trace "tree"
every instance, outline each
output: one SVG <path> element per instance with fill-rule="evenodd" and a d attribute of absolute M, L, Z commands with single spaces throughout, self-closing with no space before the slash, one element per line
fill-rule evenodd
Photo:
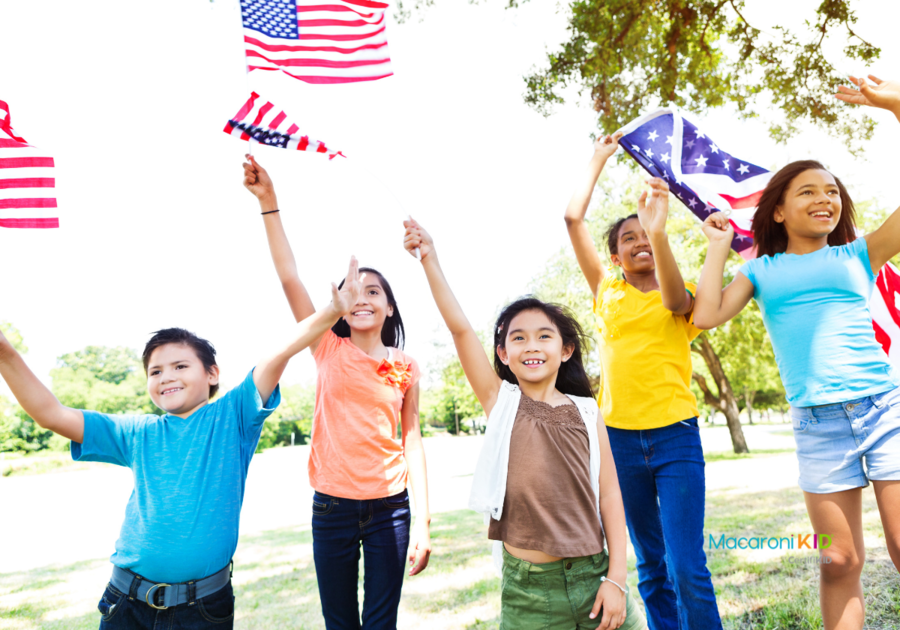
<path fill-rule="evenodd" d="M 295 385 L 281 388 L 282 400 L 280 405 L 265 422 L 257 448 L 257 452 L 277 446 L 292 445 L 292 434 L 294 444 L 306 444 L 311 436 L 315 404 L 315 387 L 311 385 Z"/>
<path fill-rule="evenodd" d="M 848 79 L 833 64 L 844 60 L 826 50 L 829 43 L 842 43 L 845 58 L 865 63 L 878 58 L 881 50 L 858 36 L 852 28 L 857 20 L 848 0 L 823 0 L 805 25 L 776 25 L 770 36 L 744 19 L 744 0 L 583 0 L 570 3 L 569 38 L 559 50 L 548 54 L 546 66 L 526 77 L 526 103 L 547 116 L 555 104 L 565 102 L 559 90 L 571 83 L 589 94 L 602 131 L 609 134 L 653 106 L 673 103 L 699 113 L 726 105 L 734 106 L 743 118 L 757 117 L 760 110 L 781 112 L 782 122 L 770 124 L 770 136 L 782 142 L 797 133 L 800 121 L 808 121 L 847 141 L 854 152 L 861 151 L 862 141 L 872 138 L 874 121 L 830 97 Z"/>
<path fill-rule="evenodd" d="M 444 344 L 437 343 L 436 347 L 438 351 L 438 358 L 430 369 L 437 382 L 435 386 L 431 387 L 427 398 L 428 406 L 423 405 L 421 416 L 432 426 L 444 426 L 450 434 L 458 435 L 462 432 L 468 433 L 471 425 L 472 430 L 478 432 L 477 419 L 484 416 L 484 412 L 467 379 L 455 350 L 450 349 Z M 484 346 L 486 335 L 478 334 Z"/>

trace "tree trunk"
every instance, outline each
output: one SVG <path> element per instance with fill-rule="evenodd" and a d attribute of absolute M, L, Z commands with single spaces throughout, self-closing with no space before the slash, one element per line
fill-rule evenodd
<path fill-rule="evenodd" d="M 706 403 L 724 414 L 731 436 L 733 447 L 735 453 L 749 453 L 741 427 L 738 407 L 729 381 L 722 367 L 719 359 L 705 333 L 696 340 L 691 349 L 702 356 L 717 386 L 719 396 L 714 395 L 702 375 L 694 373 L 693 378 L 697 383 L 704 395 L 704 399 Z"/>
<path fill-rule="evenodd" d="M 746 388 L 744 394 L 745 406 L 746 406 L 749 424 L 753 425 L 753 401 L 755 397 L 756 392 Z"/>

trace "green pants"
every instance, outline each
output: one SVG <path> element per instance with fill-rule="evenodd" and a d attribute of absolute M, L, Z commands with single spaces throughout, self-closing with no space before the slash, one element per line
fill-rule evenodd
<path fill-rule="evenodd" d="M 590 620 L 589 616 L 601 584 L 601 577 L 606 576 L 609 566 L 608 555 L 604 552 L 590 556 L 564 559 L 558 562 L 535 564 L 516 558 L 503 549 L 504 559 L 501 592 L 501 630 L 595 630 L 601 621 L 602 616 Z M 626 619 L 619 630 L 646 630 L 646 621 L 629 592 L 626 596 Z"/>

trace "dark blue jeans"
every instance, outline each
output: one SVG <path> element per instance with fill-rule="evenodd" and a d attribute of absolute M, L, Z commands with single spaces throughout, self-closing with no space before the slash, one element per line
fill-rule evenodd
<path fill-rule="evenodd" d="M 316 492 L 313 499 L 313 551 L 323 615 L 328 630 L 395 630 L 397 622 L 397 614 L 406 564 L 411 518 L 408 493 L 404 491 L 396 496 L 371 500 L 355 500 L 336 497 Z M 364 554 L 364 598 L 361 625 L 357 593 L 360 553 L 360 544 Z"/>
<path fill-rule="evenodd" d="M 218 630 L 232 630 L 234 620 L 234 597 L 231 582 L 215 593 L 197 600 L 193 605 L 187 603 L 161 610 L 154 609 L 142 601 L 130 598 L 116 589 L 112 585 L 108 585 L 98 605 L 101 616 L 100 630 L 204 630 L 214 628 Z"/>
<path fill-rule="evenodd" d="M 646 430 L 627 430 L 607 428 L 618 475 L 630 537 L 636 553 L 640 593 L 643 599 L 650 630 L 716 630 L 722 628 L 703 544 L 705 501 L 705 467 L 697 419 L 693 418 L 661 428 Z"/>

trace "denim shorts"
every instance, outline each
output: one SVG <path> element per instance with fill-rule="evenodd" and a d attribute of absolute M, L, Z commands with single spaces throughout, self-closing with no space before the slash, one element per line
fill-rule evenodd
<path fill-rule="evenodd" d="M 791 413 L 800 471 L 799 484 L 803 491 L 818 494 L 833 493 L 867 486 L 869 481 L 900 480 L 900 387 L 886 392 L 847 402 L 815 407 L 791 408 Z"/>

